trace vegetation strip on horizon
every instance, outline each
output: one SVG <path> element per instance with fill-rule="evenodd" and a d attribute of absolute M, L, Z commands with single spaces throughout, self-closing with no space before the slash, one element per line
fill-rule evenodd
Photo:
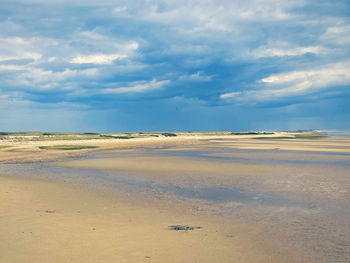
<path fill-rule="evenodd" d="M 48 150 L 75 150 L 86 149 L 99 148 L 99 146 L 93 146 L 75 145 L 56 145 L 52 146 L 39 146 L 39 149 Z"/>

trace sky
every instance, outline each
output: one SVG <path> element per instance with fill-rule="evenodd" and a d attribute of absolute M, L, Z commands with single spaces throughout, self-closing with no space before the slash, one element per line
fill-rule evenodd
<path fill-rule="evenodd" d="M 327 129 L 350 130 L 350 2 L 346 0 L 196 0 L 143 0 L 0 0 L 0 131 L 84 131 L 107 132 L 135 131 L 216 131 Z"/>

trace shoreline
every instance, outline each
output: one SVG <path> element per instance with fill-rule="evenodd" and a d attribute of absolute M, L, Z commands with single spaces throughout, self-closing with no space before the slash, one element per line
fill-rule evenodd
<path fill-rule="evenodd" d="M 24 163 L 50 161 L 57 160 L 63 158 L 73 158 L 87 155 L 94 152 L 113 151 L 120 151 L 140 148 L 169 147 L 178 147 L 182 146 L 186 147 L 193 146 L 196 148 L 200 147 L 208 142 L 219 142 L 222 147 L 237 149 L 256 150 L 269 150 L 273 149 L 283 151 L 313 151 L 317 152 L 350 153 L 350 144 L 347 137 L 330 137 L 319 139 L 291 138 L 292 139 L 274 139 L 274 137 L 278 138 L 286 133 L 276 133 L 273 135 L 268 135 L 264 136 L 264 140 L 256 140 L 257 135 L 218 135 L 202 136 L 204 135 L 190 136 L 162 137 L 156 138 L 151 137 L 145 138 L 115 139 L 68 140 L 36 141 L 15 141 L 1 140 L 0 145 L 8 147 L 0 149 L 0 163 Z M 98 148 L 92 149 L 70 150 L 42 150 L 38 148 L 41 146 L 56 146 L 58 145 L 70 145 L 97 146 Z"/>

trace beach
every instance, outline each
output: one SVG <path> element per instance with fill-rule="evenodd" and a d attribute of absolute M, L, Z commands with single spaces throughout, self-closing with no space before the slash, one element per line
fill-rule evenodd
<path fill-rule="evenodd" d="M 2 205 L 0 209 L 0 262 L 236 262 L 348 262 L 350 253 L 350 206 L 350 139 L 346 137 L 291 137 L 287 134 L 269 135 L 206 135 L 151 138 L 59 141 L 3 141 L 0 145 L 11 146 L 0 150 L 0 201 Z M 41 150 L 40 146 L 64 145 L 98 146 L 99 147 L 77 150 Z"/>

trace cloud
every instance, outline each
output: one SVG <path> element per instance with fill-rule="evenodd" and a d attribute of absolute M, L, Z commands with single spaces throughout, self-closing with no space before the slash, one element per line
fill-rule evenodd
<path fill-rule="evenodd" d="M 93 55 L 80 55 L 73 58 L 69 61 L 70 63 L 85 64 L 112 64 L 114 60 L 119 60 L 124 59 L 128 56 L 124 55 L 116 54 L 109 55 L 103 54 L 95 54 Z"/>
<path fill-rule="evenodd" d="M 157 90 L 162 88 L 166 85 L 170 83 L 170 80 L 166 80 L 158 81 L 155 79 L 151 80 L 153 81 L 141 81 L 133 83 L 130 86 L 117 88 L 110 88 L 106 89 L 101 93 L 110 94 L 127 94 L 142 93 Z"/>
<path fill-rule="evenodd" d="M 134 51 L 139 48 L 139 43 L 135 41 L 130 39 L 124 40 L 126 39 L 121 39 L 117 36 L 113 34 L 109 35 L 104 33 L 102 29 L 96 29 L 88 31 L 81 31 L 75 32 L 71 39 L 73 43 L 77 42 L 81 43 L 81 46 L 91 51 L 103 50 L 107 50 L 111 53 L 115 53 L 116 49 L 118 52 L 116 53 L 121 54 L 119 53 L 126 54 Z"/>
<path fill-rule="evenodd" d="M 212 76 L 203 75 L 203 72 L 199 72 L 198 70 L 198 72 L 191 74 L 187 74 L 183 75 L 178 78 L 181 81 L 189 81 L 202 82 L 206 82 L 212 80 Z"/>
<path fill-rule="evenodd" d="M 50 57 L 46 60 L 51 63 L 52 62 L 56 60 L 58 58 L 54 57 Z"/>
<path fill-rule="evenodd" d="M 107 64 L 112 64 L 116 60 L 121 60 L 134 57 L 136 52 L 139 48 L 139 43 L 135 41 L 123 40 L 117 38 L 112 35 L 109 36 L 101 33 L 96 30 L 91 31 L 80 31 L 75 33 L 73 37 L 71 42 L 67 48 L 67 51 L 71 54 L 75 54 L 68 58 L 69 63 L 78 64 L 96 64 L 100 65 Z M 72 48 L 72 43 L 79 43 L 79 48 Z"/>
<path fill-rule="evenodd" d="M 0 64 L 0 71 L 18 71 L 27 70 L 28 68 L 28 67 L 20 65 L 4 64 Z"/>
<path fill-rule="evenodd" d="M 295 46 L 286 42 L 279 42 L 275 43 L 270 43 L 267 45 L 263 45 L 252 51 L 247 53 L 246 56 L 251 56 L 255 58 L 281 57 L 286 56 L 300 56 L 305 54 L 310 53 L 318 55 L 324 55 L 328 53 L 329 52 L 326 47 L 318 46 Z"/>
<path fill-rule="evenodd" d="M 242 95 L 242 92 L 228 92 L 230 93 L 225 93 L 220 95 L 220 98 L 223 99 L 229 99 L 238 97 Z"/>
<path fill-rule="evenodd" d="M 14 60 L 19 60 L 28 59 L 36 61 L 40 59 L 42 55 L 38 50 L 36 46 L 38 40 L 32 38 L 28 39 L 20 37 L 0 37 L 0 62 Z"/>
<path fill-rule="evenodd" d="M 260 79 L 264 83 L 268 83 L 272 85 L 291 84 L 299 84 L 309 88 L 320 88 L 335 85 L 342 85 L 349 84 L 350 80 L 350 73 L 349 69 L 350 65 L 350 62 L 338 62 L 340 63 L 331 64 L 316 68 L 307 70 L 299 71 L 295 71 L 273 75 L 266 78 Z"/>
<path fill-rule="evenodd" d="M 122 13 L 127 10 L 127 7 L 125 6 L 119 6 L 121 7 L 116 7 L 114 8 L 114 12 L 118 14 L 118 13 Z"/>
<path fill-rule="evenodd" d="M 261 101 L 275 100 L 288 97 L 289 96 L 303 96 L 303 95 L 317 92 L 323 89 L 331 89 L 333 87 L 350 85 L 350 70 L 349 72 L 350 62 L 349 61 L 339 63 L 326 65 L 321 67 L 300 71 L 295 71 L 277 74 L 261 79 L 261 83 L 266 85 L 257 90 L 237 91 L 220 94 L 220 99 L 234 101 L 242 103 L 253 103 Z"/>
<path fill-rule="evenodd" d="M 149 4 L 144 4 L 140 9 L 130 8 L 127 10 L 141 10 L 137 12 L 137 19 L 143 20 L 170 26 L 180 32 L 194 33 L 211 32 L 221 32 L 226 33 L 231 32 L 240 31 L 239 25 L 242 23 L 261 21 L 281 21 L 293 18 L 294 16 L 290 11 L 293 7 L 300 6 L 303 1 L 280 1 L 276 5 L 276 1 L 268 0 L 263 1 L 259 0 L 240 1 L 222 1 L 218 2 L 213 0 L 202 1 L 199 5 L 198 1 L 191 0 L 187 1 L 168 1 L 167 2 L 153 1 Z M 135 15 L 135 11 L 133 13 L 129 12 L 129 15 Z M 119 12 L 119 7 L 116 8 Z"/>
<path fill-rule="evenodd" d="M 8 85 L 12 85 L 17 87 L 21 90 L 43 90 L 58 89 L 56 88 L 63 89 L 69 86 L 76 85 L 78 84 L 73 82 L 79 82 L 80 78 L 89 78 L 95 77 L 98 72 L 98 69 L 90 69 L 76 70 L 66 69 L 63 71 L 56 72 L 49 70 L 45 70 L 41 68 L 29 67 L 25 67 L 23 72 L 19 73 L 16 77 L 15 81 L 10 79 L 5 81 Z"/>
<path fill-rule="evenodd" d="M 349 39 L 350 31 L 350 25 L 348 24 L 335 24 L 337 25 L 329 26 L 326 31 L 323 35 L 322 35 L 320 39 L 327 42 L 342 46 L 345 45 L 349 45 L 350 43 L 350 37 Z"/>
<path fill-rule="evenodd" d="M 252 108 L 271 103 L 292 103 L 298 100 L 308 102 L 319 95 L 326 96 L 336 89 L 332 96 L 340 100 L 349 92 L 343 87 L 349 84 L 347 69 L 350 59 L 349 35 L 350 31 L 350 21 L 346 12 L 350 6 L 347 0 L 329 1 L 221 0 L 172 0 L 166 1 L 156 0 L 142 1 L 138 0 L 102 1 L 82 0 L 2 0 L 2 16 L 0 40 L 0 93 L 30 101 L 45 103 L 77 103 L 93 110 L 118 108 L 118 112 L 123 113 L 134 107 L 137 115 L 142 104 L 147 102 L 155 109 L 159 106 L 170 107 L 166 101 L 175 97 L 185 98 L 184 103 L 197 114 L 204 108 L 209 115 L 220 107 L 225 108 L 225 120 L 234 107 L 239 112 L 247 105 Z M 201 108 L 190 104 L 194 101 L 202 101 Z M 174 102 L 174 116 L 177 111 Z M 134 115 L 135 120 L 142 118 Z"/>

